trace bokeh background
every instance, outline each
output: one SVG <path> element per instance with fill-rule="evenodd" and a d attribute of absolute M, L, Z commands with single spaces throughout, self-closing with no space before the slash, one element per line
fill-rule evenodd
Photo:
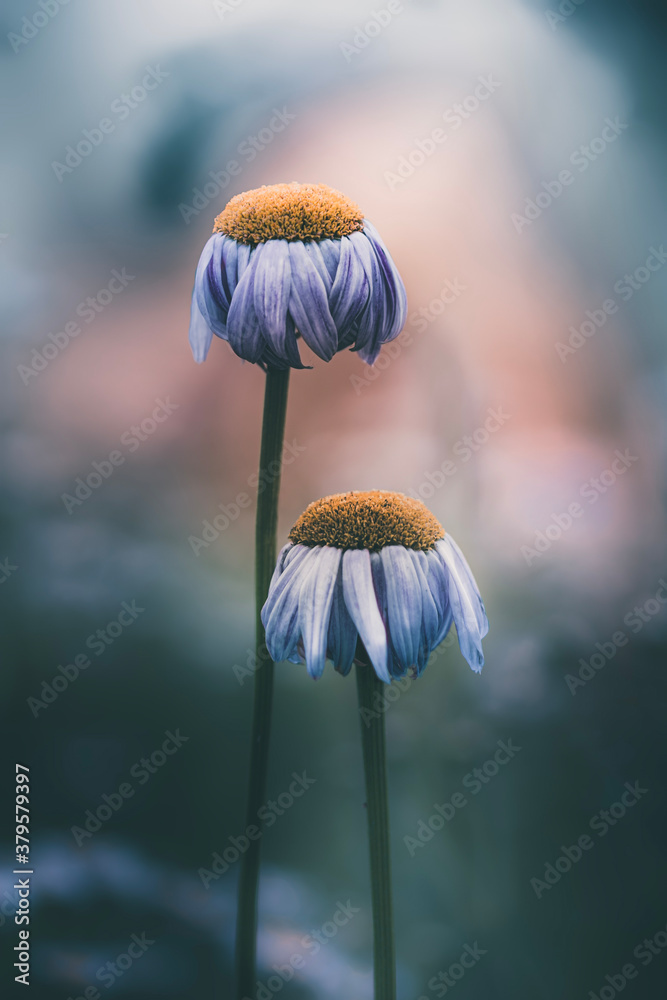
<path fill-rule="evenodd" d="M 30 765 L 32 784 L 32 995 L 40 1000 L 109 994 L 131 1000 L 230 996 L 237 864 L 205 886 L 200 873 L 242 833 L 251 701 L 253 493 L 264 376 L 217 339 L 204 366 L 194 365 L 187 342 L 190 292 L 199 253 L 228 197 L 261 184 L 293 180 L 329 183 L 357 201 L 384 237 L 408 287 L 409 317 L 402 340 L 370 371 L 350 352 L 293 375 L 286 432 L 294 457 L 284 469 L 280 540 L 309 501 L 330 492 L 384 487 L 421 496 L 463 547 L 483 590 L 491 623 L 481 678 L 469 671 L 454 642 L 443 647 L 420 680 L 387 704 L 400 999 L 505 997 L 551 1000 L 614 996 L 623 965 L 634 962 L 638 975 L 623 986 L 628 998 L 658 998 L 667 972 L 665 882 L 665 424 L 666 352 L 664 12 L 660 3 L 446 0 L 363 3 L 293 0 L 32 3 L 6 0 L 1 13 L 3 126 L 0 288 L 2 293 L 0 624 L 3 860 L 0 866 L 2 993 L 13 990 L 13 778 L 15 761 Z M 316 781 L 264 833 L 259 996 L 370 999 L 371 924 L 362 769 L 354 684 L 329 670 L 317 684 L 297 665 L 278 667 L 269 793 L 275 801 L 304 770 Z M 586 833 L 594 846 L 547 888 L 534 882 Z M 500 739 L 521 749 L 472 795 L 470 773 L 493 757 Z M 426 841 L 435 805 L 468 788 L 466 807 Z M 76 830 L 128 781 L 133 792 L 89 837 Z M 154 942 L 119 975 L 96 976 L 127 949 L 133 934 Z M 626 781 L 645 789 L 633 807 L 615 807 L 603 837 L 596 815 L 621 799 Z M 468 945 L 485 953 L 461 979 L 440 980 Z M 83 482 L 114 452 L 123 460 L 86 495 Z M 278 990 L 273 969 L 302 954 L 304 967 Z M 79 161 L 66 150 L 85 139 L 84 129 L 100 140 Z M 160 752 L 167 730 L 188 738 L 171 757 Z M 63 670 L 84 653 L 91 663 L 65 686 Z M 425 156 L 416 152 L 437 127 L 447 138 Z M 339 903 L 358 911 L 332 935 Z M 123 602 L 140 610 L 116 626 Z"/>

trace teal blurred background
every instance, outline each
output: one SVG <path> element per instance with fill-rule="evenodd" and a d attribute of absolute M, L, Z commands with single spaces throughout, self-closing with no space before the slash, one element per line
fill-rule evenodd
<path fill-rule="evenodd" d="M 227 199 L 245 189 L 290 180 L 329 183 L 357 201 L 382 234 L 405 280 L 409 301 L 407 330 L 370 371 L 350 352 L 292 376 L 279 539 L 310 501 L 331 492 L 377 487 L 422 497 L 463 548 L 480 584 L 491 622 L 481 678 L 447 642 L 421 679 L 386 702 L 400 1000 L 446 996 L 560 1000 L 658 997 L 667 972 L 665 882 L 665 508 L 666 352 L 664 10 L 656 3 L 489 0 L 360 4 L 287 2 L 7 2 L 2 11 L 3 142 L 0 284 L 3 305 L 0 518 L 1 794 L 0 939 L 3 995 L 14 988 L 13 774 L 16 761 L 30 766 L 32 793 L 32 996 L 52 1000 L 107 994 L 128 1000 L 230 997 L 237 862 L 212 879 L 215 852 L 232 860 L 242 837 L 252 689 L 252 548 L 263 375 L 216 340 L 204 367 L 194 365 L 187 342 L 190 296 L 198 255 Z M 259 998 L 371 998 L 371 922 L 361 753 L 354 684 L 328 669 L 316 684 L 296 665 L 277 667 L 269 797 L 279 805 L 263 840 Z M 315 781 L 300 798 L 287 791 L 303 771 Z M 278 972 L 295 954 L 304 964 L 288 982 Z M 145 942 L 138 957 L 122 961 L 134 936 Z M 458 979 L 466 946 L 479 957 Z M 441 823 L 457 791 L 466 803 Z M 517 750 L 493 764 L 499 741 Z"/>

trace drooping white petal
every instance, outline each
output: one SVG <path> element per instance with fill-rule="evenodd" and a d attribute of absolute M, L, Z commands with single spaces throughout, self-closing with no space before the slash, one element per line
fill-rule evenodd
<path fill-rule="evenodd" d="M 349 673 L 354 659 L 357 643 L 358 633 L 345 604 L 342 579 L 342 565 L 339 569 L 332 600 L 329 624 L 327 655 L 338 672 L 345 676 Z"/>
<path fill-rule="evenodd" d="M 441 557 L 449 575 L 449 599 L 461 651 L 471 667 L 476 672 L 480 672 L 484 662 L 481 640 L 488 631 L 488 621 L 482 600 L 474 578 L 459 548 L 448 535 L 444 539 L 436 542 L 436 549 Z"/>
<path fill-rule="evenodd" d="M 299 601 L 299 626 L 303 639 L 305 660 L 309 674 L 316 679 L 320 677 L 324 669 L 325 664 L 329 623 L 333 594 L 342 553 L 340 549 L 329 546 L 319 547 L 319 553 L 302 586 Z"/>
<path fill-rule="evenodd" d="M 272 580 L 268 597 L 261 611 L 261 619 L 265 629 L 267 647 L 271 656 L 276 662 L 291 658 L 295 653 L 301 634 L 298 611 L 301 592 L 313 562 L 317 555 L 318 549 L 295 545 L 287 554 L 281 573 Z"/>
<path fill-rule="evenodd" d="M 432 651 L 435 647 L 441 621 L 438 606 L 431 592 L 428 579 L 428 566 L 426 552 L 410 550 L 409 554 L 415 568 L 421 589 L 422 605 L 422 624 L 420 644 L 420 652 L 418 664 L 419 673 L 423 670 Z"/>
<path fill-rule="evenodd" d="M 367 550 L 348 550 L 344 552 L 342 563 L 343 571 L 343 590 L 345 603 L 378 677 L 387 683 L 391 681 L 388 666 L 387 632 L 379 610 L 371 573 L 370 554 Z"/>
<path fill-rule="evenodd" d="M 387 590 L 387 624 L 392 646 L 402 672 L 418 665 L 422 632 L 422 593 L 419 579 L 409 551 L 402 545 L 385 546 L 380 553 L 384 570 Z"/>

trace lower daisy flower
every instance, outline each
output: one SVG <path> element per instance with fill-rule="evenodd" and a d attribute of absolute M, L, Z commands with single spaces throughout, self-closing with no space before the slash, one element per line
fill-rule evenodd
<path fill-rule="evenodd" d="M 265 628 L 267 648 L 274 661 L 305 662 L 312 678 L 321 676 L 327 658 L 342 675 L 348 674 L 356 656 L 365 651 L 378 677 L 387 683 L 410 672 L 421 674 L 431 654 L 455 624 L 460 650 L 474 671 L 480 672 L 484 661 L 481 641 L 488 631 L 488 621 L 478 587 L 461 550 L 421 501 L 387 491 L 341 493 L 312 502 L 291 529 L 289 543 L 281 550 L 261 617 Z"/>

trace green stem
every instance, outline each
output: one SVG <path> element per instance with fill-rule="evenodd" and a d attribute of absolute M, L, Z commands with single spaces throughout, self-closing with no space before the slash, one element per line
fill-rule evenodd
<path fill-rule="evenodd" d="M 278 504 L 285 420 L 289 381 L 289 369 L 277 370 L 268 368 L 266 379 L 259 471 L 259 481 L 263 486 L 258 493 L 256 523 L 255 580 L 256 614 L 256 660 L 250 765 L 246 814 L 246 826 L 258 826 L 258 811 L 265 803 L 267 779 L 274 664 L 268 654 L 260 612 L 268 593 L 271 578 L 276 564 Z M 260 862 L 260 839 L 251 841 L 241 861 L 238 897 L 236 948 L 237 989 L 239 998 L 254 996 L 256 981 L 257 904 Z"/>
<path fill-rule="evenodd" d="M 395 1000 L 395 956 L 393 926 L 390 860 L 389 825 L 384 713 L 376 712 L 377 694 L 382 698 L 383 684 L 369 664 L 358 662 L 356 668 L 358 702 L 360 711 L 362 743 L 366 790 L 370 859 L 374 949 L 374 1000 Z"/>

